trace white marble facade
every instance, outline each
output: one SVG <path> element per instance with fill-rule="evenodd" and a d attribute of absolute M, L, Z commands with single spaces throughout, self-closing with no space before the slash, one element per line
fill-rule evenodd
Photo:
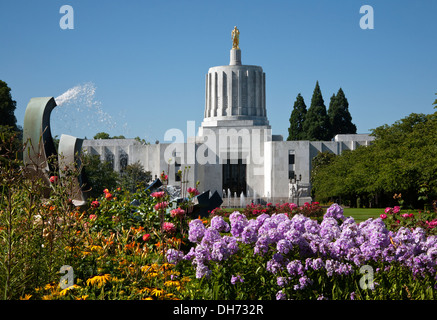
<path fill-rule="evenodd" d="M 338 155 L 344 150 L 353 150 L 362 145 L 368 146 L 374 138 L 366 134 L 348 135 L 338 135 L 331 141 L 283 141 L 283 136 L 273 135 L 267 117 L 265 84 L 266 77 L 261 66 L 241 65 L 241 50 L 231 48 L 229 65 L 212 67 L 207 72 L 205 82 L 205 99 L 204 118 L 196 137 L 188 137 L 184 143 L 164 143 L 149 145 L 144 145 L 133 139 L 115 140 L 85 140 L 83 146 L 87 153 L 98 154 L 102 160 L 111 161 L 115 170 L 119 171 L 126 165 L 139 161 L 154 177 L 165 171 L 169 177 L 169 184 L 177 185 L 176 172 L 190 166 L 188 178 L 193 186 L 196 181 L 200 181 L 199 191 L 218 191 L 221 196 L 223 191 L 230 190 L 232 194 L 248 196 L 257 195 L 271 202 L 286 201 L 300 202 L 311 201 L 310 195 L 311 187 L 310 181 L 311 161 L 319 152 L 328 151 Z"/>

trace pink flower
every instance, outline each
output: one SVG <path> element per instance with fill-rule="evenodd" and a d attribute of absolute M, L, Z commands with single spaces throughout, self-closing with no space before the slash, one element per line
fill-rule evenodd
<path fill-rule="evenodd" d="M 102 191 L 105 193 L 105 194 L 110 192 L 109 191 L 107 188 Z"/>
<path fill-rule="evenodd" d="M 407 214 L 409 213 L 404 213 L 406 214 L 402 214 L 401 217 L 406 218 L 411 218 L 415 215 L 413 213 Z"/>
<path fill-rule="evenodd" d="M 394 206 L 393 211 L 394 214 L 398 213 L 399 211 L 400 213 L 400 207 L 398 206 Z"/>
<path fill-rule="evenodd" d="M 178 209 L 174 209 L 170 211 L 172 217 L 180 217 L 184 216 L 186 212 L 184 212 L 186 211 L 180 208 L 176 208 Z"/>
<path fill-rule="evenodd" d="M 94 220 L 98 217 L 94 214 L 91 214 L 89 217 L 90 220 Z"/>
<path fill-rule="evenodd" d="M 297 208 L 298 206 L 294 203 L 290 203 L 289 206 L 290 209 L 292 210 Z"/>
<path fill-rule="evenodd" d="M 386 219 L 387 217 L 387 215 L 385 214 L 381 214 L 380 217 L 382 219 Z"/>
<path fill-rule="evenodd" d="M 158 191 L 160 192 L 155 192 L 150 195 L 155 198 L 160 198 L 164 197 L 165 193 L 164 191 Z"/>
<path fill-rule="evenodd" d="M 172 233 L 176 231 L 176 228 L 174 224 L 170 222 L 164 222 L 162 225 L 162 227 L 163 231 L 168 233 Z"/>
<path fill-rule="evenodd" d="M 191 188 L 190 186 L 187 190 L 187 191 L 191 197 L 192 197 L 196 196 L 200 194 L 198 190 L 195 188 Z"/>
<path fill-rule="evenodd" d="M 387 207 L 384 212 L 387 214 L 391 214 L 392 212 L 392 208 L 391 207 Z"/>
<path fill-rule="evenodd" d="M 437 219 L 434 219 L 434 220 L 430 222 L 426 221 L 426 223 L 428 226 L 428 227 L 432 229 L 432 228 L 437 227 Z"/>
<path fill-rule="evenodd" d="M 154 207 L 156 211 L 163 210 L 166 208 L 167 208 L 168 204 L 168 202 L 164 201 L 165 202 L 160 202 L 155 205 Z"/>
<path fill-rule="evenodd" d="M 272 203 L 270 202 L 265 205 L 268 207 L 272 206 Z"/>

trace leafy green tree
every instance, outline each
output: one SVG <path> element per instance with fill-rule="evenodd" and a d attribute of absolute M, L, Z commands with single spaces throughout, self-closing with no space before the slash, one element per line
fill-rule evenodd
<path fill-rule="evenodd" d="M 108 133 L 104 132 L 100 132 L 96 134 L 93 139 L 97 140 L 98 139 L 110 139 L 110 135 Z"/>
<path fill-rule="evenodd" d="M 392 126 L 386 125 L 376 128 L 372 132 L 376 139 L 369 147 L 360 147 L 353 151 L 347 151 L 336 157 L 327 165 L 319 168 L 312 176 L 313 186 L 317 199 L 321 201 L 339 197 L 353 205 L 357 198 L 365 199 L 377 206 L 392 206 L 397 204 L 393 196 L 400 193 L 405 204 L 415 207 L 420 207 L 426 204 L 424 199 L 431 200 L 437 198 L 437 149 L 434 144 L 437 139 L 437 112 L 429 115 L 411 113 L 408 117 L 395 122 Z M 423 197 L 423 186 L 426 186 L 426 198 Z"/>
<path fill-rule="evenodd" d="M 338 134 L 356 134 L 357 128 L 352 122 L 352 117 L 349 111 L 349 105 L 344 93 L 342 89 L 340 88 L 337 93 L 337 95 L 334 94 L 331 99 L 328 111 L 328 116 L 330 124 L 331 132 L 331 138 Z"/>
<path fill-rule="evenodd" d="M 138 188 L 146 184 L 151 180 L 152 176 L 150 171 L 145 171 L 143 166 L 142 166 L 139 161 L 129 165 L 121 172 L 120 177 L 120 183 L 122 187 L 127 189 L 132 192 L 136 192 Z"/>
<path fill-rule="evenodd" d="M 18 129 L 16 124 L 17 120 L 14 114 L 16 107 L 16 101 L 13 100 L 10 91 L 12 90 L 8 86 L 6 82 L 0 80 L 0 126 L 11 126 L 14 130 Z"/>
<path fill-rule="evenodd" d="M 313 94 L 310 107 L 306 115 L 305 120 L 303 124 L 303 130 L 305 134 L 306 139 L 313 141 L 321 140 L 322 141 L 326 141 L 331 139 L 329 118 L 328 117 L 326 109 L 318 81 L 317 80 Z"/>
<path fill-rule="evenodd" d="M 99 155 L 84 154 L 82 159 L 83 167 L 84 189 L 89 197 L 94 198 L 99 197 L 106 188 L 110 189 L 114 189 L 117 185 L 119 177 L 118 173 L 114 171 L 110 163 L 105 161 L 102 162 Z"/>
<path fill-rule="evenodd" d="M 306 137 L 303 128 L 304 123 L 307 110 L 304 99 L 299 92 L 297 97 L 289 120 L 290 124 L 289 130 L 289 135 L 286 141 L 305 140 Z"/>

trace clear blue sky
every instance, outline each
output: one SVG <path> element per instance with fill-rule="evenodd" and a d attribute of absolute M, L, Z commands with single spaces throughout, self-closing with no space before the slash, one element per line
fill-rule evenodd
<path fill-rule="evenodd" d="M 89 138 L 101 130 L 113 135 L 138 136 L 152 142 L 163 141 L 166 130 L 176 128 L 186 131 L 186 120 L 196 121 L 197 128 L 204 118 L 205 76 L 209 67 L 228 64 L 232 29 L 236 24 L 240 30 L 240 43 L 243 64 L 262 66 L 266 75 L 267 114 L 274 134 L 288 135 L 289 117 L 297 94 L 302 93 L 308 108 L 316 81 L 319 81 L 326 107 L 332 94 L 342 87 L 348 99 L 351 114 L 360 134 L 384 124 L 390 124 L 412 113 L 432 113 L 437 90 L 437 0 L 388 1 L 266 0 L 211 0 L 98 1 L 82 0 L 0 1 L 0 79 L 7 82 L 17 103 L 16 118 L 22 126 L 26 105 L 32 97 L 57 96 L 77 85 L 92 82 L 96 88 L 94 99 L 103 113 L 99 115 L 96 109 L 79 106 L 58 107 L 51 115 L 54 134 L 64 133 Z M 60 7 L 67 4 L 74 8 L 74 30 L 62 30 L 58 24 L 61 18 Z M 361 30 L 359 23 L 362 16 L 359 11 L 362 5 L 371 5 L 374 10 L 374 30 Z"/>

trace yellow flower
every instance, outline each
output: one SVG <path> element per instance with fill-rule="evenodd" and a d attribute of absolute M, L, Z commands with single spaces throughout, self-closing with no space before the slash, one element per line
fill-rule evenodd
<path fill-rule="evenodd" d="M 76 300 L 86 300 L 87 299 L 89 295 L 83 295 L 80 297 L 76 298 Z"/>
<path fill-rule="evenodd" d="M 89 247 L 91 252 L 94 251 L 98 252 L 99 251 L 103 248 L 102 247 L 97 245 L 92 245 L 90 246 Z"/>
<path fill-rule="evenodd" d="M 143 266 L 139 269 L 143 272 L 148 272 L 151 268 L 151 266 L 147 265 Z"/>
<path fill-rule="evenodd" d="M 151 297 L 147 297 L 145 298 L 141 299 L 143 300 L 153 300 L 153 298 Z"/>
<path fill-rule="evenodd" d="M 29 294 L 25 294 L 25 296 L 23 297 L 18 298 L 21 300 L 28 300 L 33 296 Z"/>
<path fill-rule="evenodd" d="M 43 288 L 46 290 L 53 290 L 56 286 L 53 284 L 48 284 Z"/>
<path fill-rule="evenodd" d="M 158 289 L 156 288 L 152 290 L 151 294 L 156 296 L 158 296 L 156 297 L 161 296 L 161 294 L 165 291 L 162 289 Z"/>
<path fill-rule="evenodd" d="M 151 289 L 147 287 L 145 287 L 139 290 L 138 291 L 139 294 L 146 293 L 150 293 Z"/>
<path fill-rule="evenodd" d="M 167 286 L 180 286 L 180 282 L 179 281 L 169 280 L 165 282 L 164 285 Z"/>
<path fill-rule="evenodd" d="M 65 296 L 68 292 L 68 291 L 76 288 L 80 288 L 81 287 L 75 284 L 66 288 L 59 292 L 61 293 L 58 293 L 62 296 Z"/>
<path fill-rule="evenodd" d="M 86 281 L 87 285 L 93 285 L 97 283 L 98 287 L 102 286 L 103 285 L 108 281 L 112 278 L 111 277 L 110 274 L 106 274 L 102 275 L 99 275 L 89 279 Z"/>

